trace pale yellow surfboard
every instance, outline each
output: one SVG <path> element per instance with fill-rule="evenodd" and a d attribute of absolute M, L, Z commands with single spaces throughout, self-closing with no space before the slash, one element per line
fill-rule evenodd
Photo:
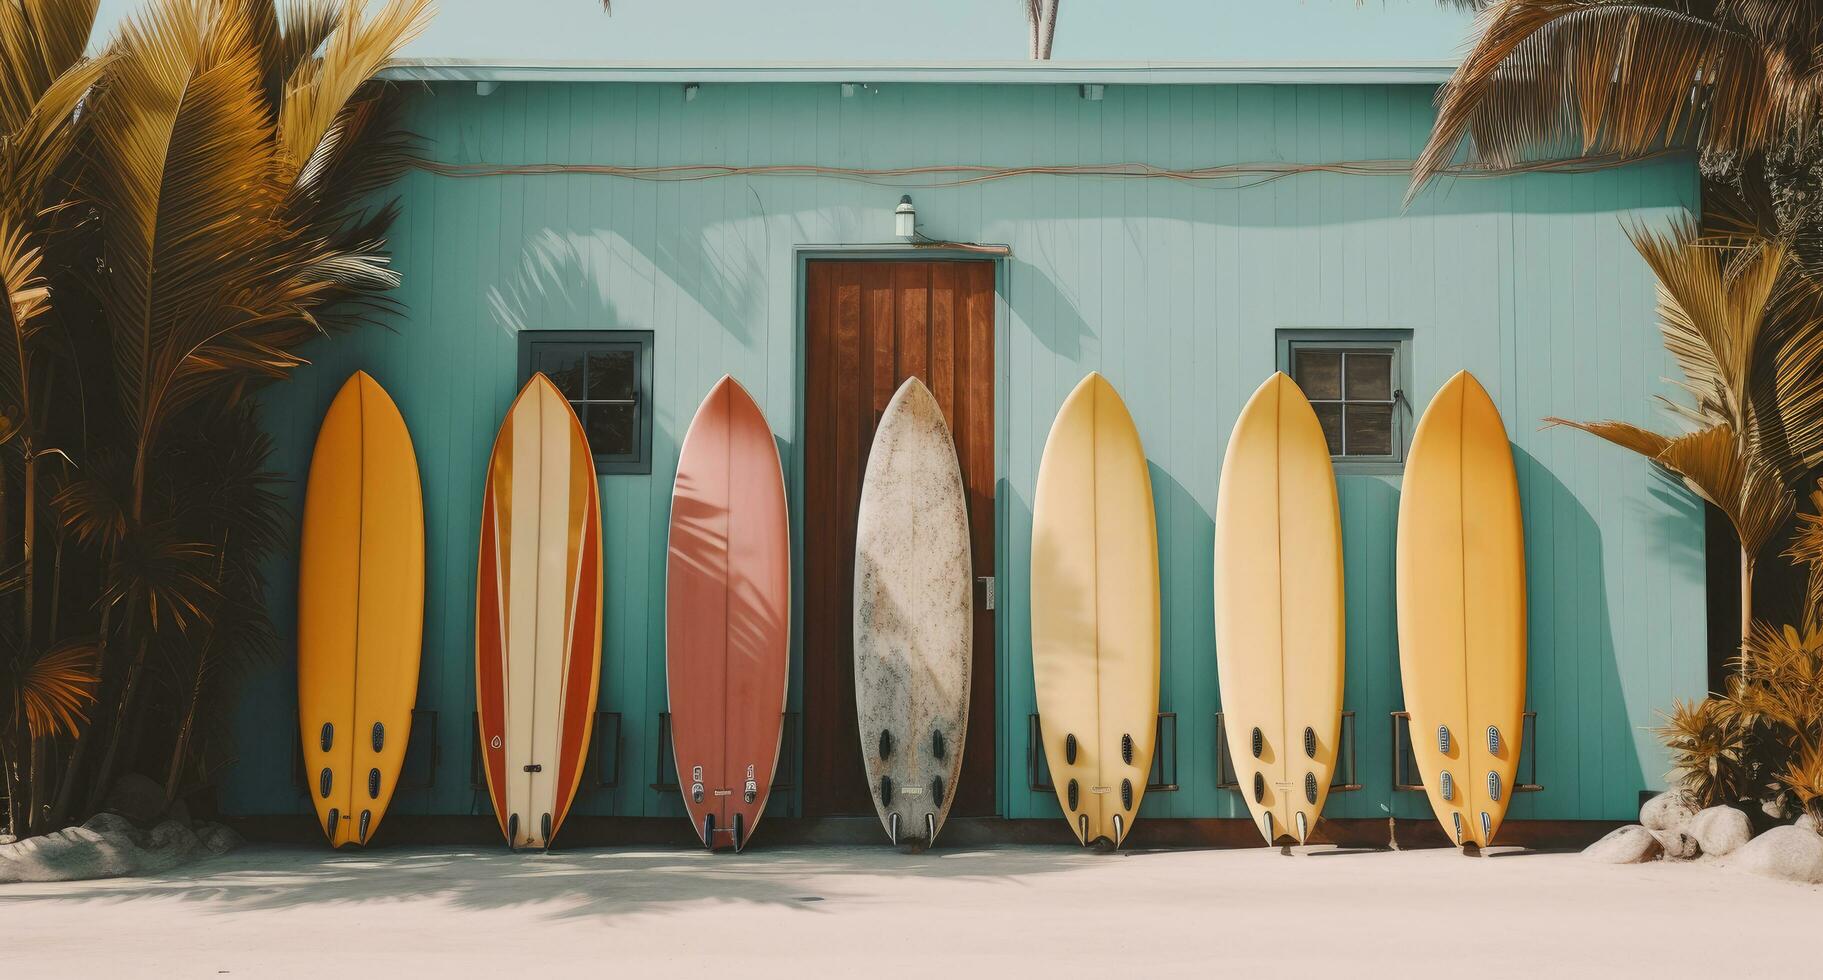
<path fill-rule="evenodd" d="M 1046 756 L 1059 799 L 1080 842 L 1119 845 L 1133 827 L 1147 783 L 1154 751 L 1159 691 L 1160 589 L 1153 499 L 1144 451 L 1135 425 L 1116 390 L 1098 373 L 1090 373 L 1066 399 L 1052 426 L 1040 465 L 1033 508 L 1031 611 L 1035 689 Z"/>
<path fill-rule="evenodd" d="M 1509 805 L 1519 755 L 1526 686 L 1526 594 L 1521 506 L 1512 455 L 1497 407 L 1473 375 L 1460 371 L 1434 397 L 1417 427 L 1405 469 L 1399 519 L 1396 567 L 1401 675 L 1415 758 L 1430 802 L 1446 833 L 1457 843 L 1487 846 L 1496 835 Z"/>
<path fill-rule="evenodd" d="M 1283 373 L 1276 373 L 1256 390 L 1235 424 L 1223 464 L 1215 520 L 1214 572 L 1218 671 L 1225 732 L 1241 790 L 1254 821 L 1269 845 L 1287 834 L 1304 844 L 1320 816 L 1334 773 L 1342 707 L 1345 656 L 1343 558 L 1337 491 L 1329 450 L 1317 416 L 1299 387 Z"/>

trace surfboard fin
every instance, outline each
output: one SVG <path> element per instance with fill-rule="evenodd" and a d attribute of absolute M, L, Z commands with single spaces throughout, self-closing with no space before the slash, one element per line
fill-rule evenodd
<path fill-rule="evenodd" d="M 1453 800 L 1453 780 L 1450 771 L 1444 770 L 1441 775 L 1439 791 L 1440 795 L 1445 801 L 1449 801 Z"/>
<path fill-rule="evenodd" d="M 889 839 L 891 844 L 896 847 L 899 843 L 899 816 L 896 812 L 889 815 Z"/>
<path fill-rule="evenodd" d="M 1440 754 L 1449 755 L 1451 743 L 1451 738 L 1449 730 L 1446 725 L 1440 725 L 1438 730 L 1439 750 Z"/>
<path fill-rule="evenodd" d="M 1087 813 L 1079 814 L 1079 836 L 1081 843 L 1085 846 L 1090 845 L 1089 832 L 1089 821 Z"/>
<path fill-rule="evenodd" d="M 552 843 L 553 820 L 551 814 L 547 812 L 542 815 L 541 822 L 541 837 L 545 850 L 549 850 Z"/>
<path fill-rule="evenodd" d="M 1275 831 L 1273 815 L 1271 811 L 1267 811 L 1262 814 L 1263 826 L 1263 831 L 1266 843 L 1270 846 L 1276 841 L 1277 835 Z"/>
<path fill-rule="evenodd" d="M 744 822 L 743 815 L 737 811 L 732 820 L 732 832 L 734 849 L 738 852 L 744 847 Z"/>
<path fill-rule="evenodd" d="M 518 842 L 519 815 L 515 813 L 509 816 L 507 828 L 507 835 L 510 848 L 517 848 Z"/>
<path fill-rule="evenodd" d="M 1112 843 L 1114 847 L 1118 848 L 1122 842 L 1124 835 L 1124 826 L 1122 814 L 1116 813 L 1112 818 L 1115 837 Z"/>
<path fill-rule="evenodd" d="M 1308 832 L 1308 823 L 1307 816 L 1302 810 L 1296 813 L 1296 820 L 1297 834 L 1300 844 L 1307 844 Z"/>
<path fill-rule="evenodd" d="M 1480 814 L 1480 820 L 1482 832 L 1482 843 L 1484 846 L 1492 844 L 1491 818 L 1488 812 L 1482 811 Z"/>
<path fill-rule="evenodd" d="M 334 845 L 340 818 L 339 810 L 335 808 L 331 808 L 328 812 L 327 821 L 327 835 L 332 845 Z"/>
<path fill-rule="evenodd" d="M 1452 812 L 1451 816 L 1453 824 L 1455 842 L 1458 846 L 1462 844 L 1462 832 L 1461 817 L 1459 812 Z"/>
<path fill-rule="evenodd" d="M 703 818 L 702 836 L 705 846 L 711 850 L 714 848 L 713 840 L 714 836 L 714 814 L 705 814 Z"/>
<path fill-rule="evenodd" d="M 1072 734 L 1067 734 L 1065 742 L 1065 754 L 1066 764 L 1074 765 L 1076 761 L 1077 751 L 1077 742 L 1076 737 Z"/>
<path fill-rule="evenodd" d="M 1497 772 L 1490 770 L 1487 775 L 1488 787 L 1488 794 L 1491 801 L 1499 802 L 1501 798 L 1501 783 L 1499 775 Z"/>
<path fill-rule="evenodd" d="M 927 833 L 926 846 L 934 845 L 934 841 L 936 836 L 936 814 L 927 812 L 926 817 Z"/>
<path fill-rule="evenodd" d="M 1500 734 L 1497 726 L 1491 725 L 1487 728 L 1488 751 L 1490 755 L 1498 755 L 1500 748 Z"/>
<path fill-rule="evenodd" d="M 1304 747 L 1307 757 L 1313 759 L 1316 757 L 1316 738 L 1314 728 L 1307 726 L 1304 730 L 1303 737 Z"/>
<path fill-rule="evenodd" d="M 364 846 L 367 842 L 370 829 L 372 814 L 371 810 L 363 810 L 360 815 L 358 827 L 358 842 Z"/>

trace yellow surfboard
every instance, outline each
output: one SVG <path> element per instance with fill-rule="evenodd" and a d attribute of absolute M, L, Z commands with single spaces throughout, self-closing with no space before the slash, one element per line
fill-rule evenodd
<path fill-rule="evenodd" d="M 1337 490 L 1327 442 L 1317 416 L 1300 388 L 1284 373 L 1275 373 L 1253 395 L 1236 421 L 1223 464 L 1215 521 L 1214 573 L 1218 671 L 1225 729 L 1238 780 L 1254 821 L 1269 845 L 1287 834 L 1304 843 L 1321 813 L 1334 773 L 1344 688 L 1344 595 L 1342 547 Z"/>
<path fill-rule="evenodd" d="M 1509 805 L 1519 755 L 1526 689 L 1526 593 L 1521 506 L 1511 450 L 1497 407 L 1474 377 L 1465 371 L 1455 375 L 1432 400 L 1417 428 L 1405 468 L 1399 517 L 1396 568 L 1401 675 L 1415 758 L 1432 807 L 1450 838 L 1460 844 L 1488 845 L 1496 835 Z"/>
<path fill-rule="evenodd" d="M 410 436 L 397 407 L 373 378 L 359 371 L 342 386 L 322 424 L 310 466 L 302 525 L 297 622 L 299 720 L 311 798 L 331 846 L 367 842 L 381 823 L 396 788 L 407 745 L 419 676 L 424 593 L 424 535 L 420 479 Z"/>
<path fill-rule="evenodd" d="M 1150 774 L 1156 733 L 1159 689 L 1160 591 L 1154 507 L 1145 453 L 1131 417 L 1115 389 L 1098 373 L 1090 373 L 1065 400 L 1050 431 L 1040 465 L 1033 508 L 1031 620 L 1035 689 L 1046 756 L 1060 802 L 1080 842 L 1120 845 L 1133 826 Z"/>

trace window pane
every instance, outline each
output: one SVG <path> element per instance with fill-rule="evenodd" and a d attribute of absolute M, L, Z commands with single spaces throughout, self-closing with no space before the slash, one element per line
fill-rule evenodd
<path fill-rule="evenodd" d="M 593 400 L 631 400 L 635 398 L 636 384 L 636 359 L 633 351 L 622 349 L 591 351 L 588 356 L 588 399 Z"/>
<path fill-rule="evenodd" d="M 1373 352 L 1369 353 L 1350 353 L 1346 355 L 1346 399 L 1351 400 L 1365 400 L 1390 401 L 1392 397 L 1391 369 L 1392 359 L 1390 353 Z"/>
<path fill-rule="evenodd" d="M 631 405 L 612 405 L 593 404 L 579 407 L 586 411 L 585 429 L 592 452 L 597 455 L 632 456 L 637 448 L 634 426 L 635 407 Z"/>
<path fill-rule="evenodd" d="M 1349 456 L 1390 456 L 1392 452 L 1392 410 L 1390 406 L 1349 404 L 1346 411 L 1347 448 Z"/>
<path fill-rule="evenodd" d="M 580 351 L 553 346 L 540 349 L 537 360 L 538 369 L 547 375 L 568 400 L 577 400 L 583 398 L 583 358 Z"/>
<path fill-rule="evenodd" d="M 1333 351 L 1298 350 L 1295 355 L 1294 370 L 1295 380 L 1308 398 L 1314 400 L 1332 400 L 1341 398 L 1341 353 Z"/>
<path fill-rule="evenodd" d="M 1339 456 L 1343 454 L 1342 428 L 1342 406 L 1337 404 L 1317 404 L 1313 406 L 1323 429 L 1331 456 Z"/>

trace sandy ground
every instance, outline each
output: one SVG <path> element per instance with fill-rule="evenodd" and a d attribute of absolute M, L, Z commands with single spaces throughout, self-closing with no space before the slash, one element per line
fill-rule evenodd
<path fill-rule="evenodd" d="M 1317 847 L 1287 858 L 1269 850 L 1175 851 L 1104 856 L 1057 848 L 1011 847 L 905 855 L 883 848 L 773 848 L 737 856 L 685 851 L 616 849 L 534 854 L 455 848 L 404 848 L 340 855 L 315 848 L 256 846 L 164 876 L 133 880 L 0 886 L 0 973 L 21 977 L 252 976 L 256 977 L 489 976 L 523 980 L 535 969 L 546 976 L 695 976 L 734 970 L 751 977 L 934 976 L 1028 976 L 1064 963 L 1063 976 L 1141 967 L 1145 976 L 1299 976 L 1331 968 L 1364 978 L 1393 975 L 1584 976 L 1804 975 L 1817 967 L 1815 931 L 1823 920 L 1823 889 L 1752 877 L 1709 866 L 1601 866 L 1568 854 L 1499 850 L 1475 860 L 1448 850 L 1352 853 Z"/>

